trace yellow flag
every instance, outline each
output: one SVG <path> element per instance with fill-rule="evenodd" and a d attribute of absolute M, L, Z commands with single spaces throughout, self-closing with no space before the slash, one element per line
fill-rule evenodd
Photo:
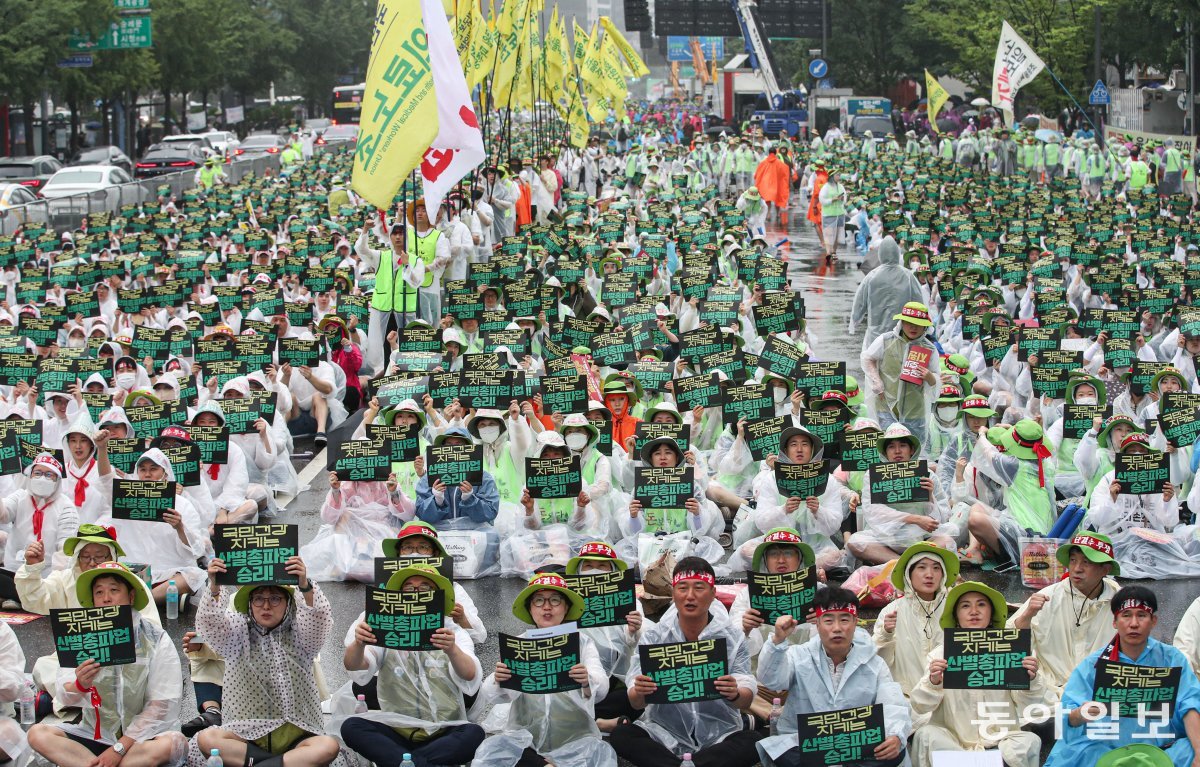
<path fill-rule="evenodd" d="M 628 88 L 621 69 L 620 54 L 615 45 L 611 36 L 606 34 L 603 38 L 601 45 L 601 54 L 600 58 L 601 70 L 607 94 L 615 101 L 623 101 Z"/>
<path fill-rule="evenodd" d="M 529 13 L 529 0 L 512 0 L 504 4 L 497 25 L 497 31 L 499 36 L 493 75 L 494 105 L 500 107 L 507 107 L 518 72 L 518 59 L 523 48 L 527 47 L 527 37 L 525 27 Z"/>
<path fill-rule="evenodd" d="M 420 4 L 409 0 L 379 0 L 365 89 L 359 135 L 352 175 L 352 189 L 378 208 L 389 209 L 398 189 L 413 170 L 419 166 L 426 151 L 439 134 L 439 120 L 427 40 Z"/>
<path fill-rule="evenodd" d="M 495 48 L 496 33 L 485 21 L 477 0 L 470 0 L 470 13 L 474 17 L 470 25 L 471 38 L 467 54 L 462 60 L 468 86 L 472 89 L 486 78 L 492 71 Z"/>
<path fill-rule="evenodd" d="M 470 12 L 470 5 L 477 5 L 478 0 L 458 0 L 454 15 L 450 22 L 455 41 L 455 45 L 461 61 L 465 62 L 473 35 L 474 16 Z"/>
<path fill-rule="evenodd" d="M 589 134 L 589 126 L 588 121 L 578 89 L 573 82 L 569 88 L 569 105 L 566 118 L 570 131 L 569 141 L 572 146 L 580 149 L 586 146 Z"/>
<path fill-rule="evenodd" d="M 573 62 L 577 69 L 579 74 L 582 74 L 587 51 L 590 40 L 586 31 L 573 18 L 573 37 L 572 58 Z"/>
<path fill-rule="evenodd" d="M 562 80 L 566 73 L 566 42 L 562 20 L 556 3 L 553 10 L 549 27 L 546 34 L 544 51 L 546 67 L 545 73 L 547 84 L 555 97 L 561 92 Z"/>
<path fill-rule="evenodd" d="M 936 118 L 941 109 L 949 98 L 949 93 L 926 68 L 925 72 L 926 80 L 926 90 L 928 121 L 932 129 L 939 134 Z"/>
<path fill-rule="evenodd" d="M 634 77 L 641 77 L 649 74 L 649 70 L 641 58 L 630 44 L 623 36 L 608 16 L 602 16 L 600 20 L 602 25 L 612 40 Z"/>

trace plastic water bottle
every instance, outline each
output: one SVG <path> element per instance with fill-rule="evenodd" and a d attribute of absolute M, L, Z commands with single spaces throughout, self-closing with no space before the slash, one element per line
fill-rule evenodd
<path fill-rule="evenodd" d="M 223 762 L 218 749 L 211 749 L 210 754 L 206 762 L 206 767 L 224 767 Z"/>
<path fill-rule="evenodd" d="M 35 700 L 36 702 L 36 690 L 33 682 L 27 675 L 22 684 L 20 700 L 20 723 L 23 725 L 33 725 L 36 721 Z"/>
<path fill-rule="evenodd" d="M 357 696 L 354 712 L 356 714 L 362 714 L 368 712 L 368 707 L 365 699 L 365 695 L 361 694 Z"/>
<path fill-rule="evenodd" d="M 683 761 L 681 763 L 681 767 L 695 767 L 692 757 L 692 753 L 685 753 L 683 757 Z"/>
<path fill-rule="evenodd" d="M 770 736 L 774 736 L 779 734 L 778 727 L 782 712 L 780 698 L 774 698 L 771 710 L 768 719 Z"/>
<path fill-rule="evenodd" d="M 166 612 L 168 620 L 176 620 L 179 616 L 179 591 L 174 580 L 170 580 L 166 592 Z"/>
<path fill-rule="evenodd" d="M 400 767 L 415 767 L 410 754 L 404 753 L 402 761 Z"/>

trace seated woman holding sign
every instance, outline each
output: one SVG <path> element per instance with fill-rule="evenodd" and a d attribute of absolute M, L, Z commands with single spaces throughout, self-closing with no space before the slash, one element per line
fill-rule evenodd
<path fill-rule="evenodd" d="M 1038 673 L 1039 663 L 1033 655 L 1026 655 L 1020 664 L 1029 677 L 1028 690 L 996 688 L 968 689 L 946 686 L 947 661 L 945 657 L 946 646 L 934 647 L 928 656 L 928 672 L 912 690 L 910 700 L 914 717 L 930 716 L 930 721 L 915 730 L 912 745 L 913 767 L 932 767 L 934 751 L 973 751 L 998 749 L 1007 767 L 1037 767 L 1042 740 L 1036 734 L 1018 729 L 1027 722 L 1025 713 L 1032 705 L 1048 711 L 1056 696 Z M 965 582 L 954 587 L 946 597 L 940 619 L 940 629 L 1003 629 L 1007 618 L 1007 604 L 999 592 L 979 582 Z"/>
<path fill-rule="evenodd" d="M 131 606 L 136 660 L 131 664 L 102 666 L 91 657 L 75 668 L 60 668 L 54 697 L 65 705 L 80 708 L 82 715 L 78 721 L 35 725 L 28 732 L 29 745 L 46 760 L 62 767 L 112 767 L 123 763 L 128 767 L 152 767 L 180 762 L 186 751 L 186 739 L 176 730 L 182 694 L 182 670 L 178 655 L 168 634 L 139 614 L 150 603 L 146 591 L 136 575 L 117 562 L 106 562 L 81 574 L 76 585 L 76 596 L 82 607 Z"/>
<path fill-rule="evenodd" d="M 616 767 L 616 758 L 611 747 L 603 740 L 594 720 L 594 703 L 607 695 L 608 681 L 594 643 L 588 637 L 579 635 L 579 661 L 570 667 L 568 677 L 580 688 L 548 693 L 524 692 L 500 686 L 516 678 L 512 669 L 502 662 L 496 664 L 494 673 L 484 682 L 476 708 L 495 702 L 508 702 L 509 706 L 502 732 L 490 736 L 479 748 L 471 767 L 538 767 L 551 763 L 557 767 Z M 521 634 L 521 638 L 547 638 L 571 633 L 553 629 L 579 619 L 586 604 L 581 596 L 567 587 L 561 576 L 542 573 L 534 576 L 516 598 L 512 610 L 516 617 L 534 628 Z"/>
<path fill-rule="evenodd" d="M 482 727 L 467 720 L 464 696 L 477 693 L 483 676 L 470 636 L 451 619 L 456 591 L 452 583 L 428 565 L 414 564 L 396 571 L 387 582 L 386 590 L 407 593 L 441 591 L 444 595 L 444 626 L 435 630 L 429 641 L 435 650 L 391 649 L 379 643 L 380 635 L 373 631 L 364 611 L 346 634 L 344 662 L 354 684 L 364 685 L 377 676 L 377 692 L 380 709 L 344 718 L 339 729 L 343 741 L 363 757 L 381 767 L 397 767 L 409 755 L 417 767 L 468 763 L 485 737 Z M 350 682 L 334 695 L 334 716 L 340 718 L 353 711 L 355 700 Z"/>
<path fill-rule="evenodd" d="M 221 726 L 204 729 L 194 739 L 188 758 L 193 765 L 203 765 L 208 755 L 217 749 L 226 767 L 245 767 L 249 761 L 268 767 L 282 767 L 285 753 L 289 767 L 324 767 L 339 757 L 340 745 L 335 738 L 317 734 L 325 731 L 313 663 L 333 628 L 332 607 L 320 588 L 308 579 L 304 561 L 297 555 L 286 560 L 285 571 L 297 579 L 297 586 L 247 585 L 232 593 L 233 611 L 228 610 L 232 591 L 218 584 L 219 574 L 227 570 L 222 560 L 215 558 L 209 563 L 209 593 L 199 600 L 195 629 L 208 645 L 225 660 Z"/>
<path fill-rule="evenodd" d="M 103 428 L 96 435 L 97 457 L 100 474 L 101 490 L 109 501 L 109 512 L 96 520 L 99 526 L 115 528 L 127 552 L 127 561 L 148 564 L 154 579 L 153 592 L 156 603 L 164 605 L 169 582 L 173 580 L 181 596 L 202 590 L 205 572 L 196 566 L 197 558 L 204 555 L 208 543 L 202 529 L 199 515 L 192 504 L 182 495 L 182 486 L 176 486 L 177 493 L 172 507 L 163 512 L 161 520 L 115 519 L 111 511 L 115 480 L 122 477 L 110 464 L 107 451 L 109 435 Z M 177 481 L 168 457 L 160 450 L 152 447 L 137 459 L 134 475 L 140 481 Z"/>
<path fill-rule="evenodd" d="M 870 471 L 862 495 L 866 528 L 853 535 L 847 549 L 856 557 L 871 564 L 881 564 L 895 558 L 909 546 L 920 541 L 927 540 L 935 545 L 952 550 L 961 531 L 949 521 L 949 506 L 945 492 L 933 471 L 929 470 L 927 474 L 919 478 L 919 489 L 928 500 L 892 501 L 871 492 Z M 880 435 L 877 448 L 883 462 L 871 468 L 882 472 L 890 464 L 917 460 L 921 449 L 920 441 L 903 424 L 893 423 Z"/>
<path fill-rule="evenodd" d="M 453 558 L 442 543 L 434 526 L 418 521 L 413 521 L 404 526 L 394 537 L 382 540 L 383 556 L 388 559 L 407 558 Z M 474 643 L 481 644 L 486 641 L 487 630 L 470 595 L 466 589 L 455 586 L 455 602 L 449 617 L 453 618 L 454 622 L 467 633 Z"/>
<path fill-rule="evenodd" d="M 857 632 L 858 604 L 854 594 L 838 586 L 818 590 L 814 603 L 817 636 L 801 646 L 789 644 L 787 639 L 801 624 L 794 617 L 785 615 L 777 619 L 772 635 L 759 656 L 758 679 L 766 687 L 789 690 L 786 704 L 779 722 L 779 734 L 758 742 L 758 753 L 764 765 L 786 767 L 825 763 L 826 754 L 819 748 L 807 749 L 804 737 L 797 746 L 797 717 L 878 705 L 882 707 L 882 727 L 876 745 L 864 746 L 862 758 L 837 760 L 844 764 L 859 767 L 891 767 L 905 763 L 904 745 L 911 729 L 909 706 L 899 686 L 892 678 L 885 663 L 875 653 L 868 636 Z"/>
<path fill-rule="evenodd" d="M 597 514 L 586 491 L 581 489 L 576 496 L 563 498 L 533 498 L 528 487 L 524 487 L 519 501 L 523 511 L 523 527 L 528 530 L 537 530 L 547 525 L 565 524 L 573 531 L 599 533 L 600 522 Z M 571 454 L 563 436 L 555 431 L 543 431 L 538 434 L 534 442 L 534 459 L 567 459 Z"/>
<path fill-rule="evenodd" d="M 1158 602 L 1156 595 L 1144 585 L 1123 586 L 1113 597 L 1111 607 L 1116 633 L 1106 647 L 1085 657 L 1071 674 L 1061 698 L 1062 733 L 1045 763 L 1045 767 L 1078 767 L 1096 764 L 1109 751 L 1135 742 L 1163 748 L 1177 767 L 1191 767 L 1200 755 L 1200 683 L 1184 653 L 1149 636 L 1157 624 Z M 1123 678 L 1138 675 L 1153 677 L 1152 686 L 1167 688 L 1174 682 L 1170 677 L 1161 677 L 1165 669 L 1178 669 L 1178 681 L 1170 707 L 1170 719 L 1164 722 L 1162 703 L 1121 703 L 1119 716 L 1113 716 L 1114 703 L 1126 690 L 1117 688 L 1116 681 L 1126 688 L 1129 683 Z"/>

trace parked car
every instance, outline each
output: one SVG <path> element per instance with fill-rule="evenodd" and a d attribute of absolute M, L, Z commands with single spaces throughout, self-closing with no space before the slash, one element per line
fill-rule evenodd
<path fill-rule="evenodd" d="M 133 162 L 120 148 L 113 146 L 100 146 L 82 150 L 70 161 L 69 166 L 97 165 L 110 165 L 124 169 L 127 173 L 133 175 Z"/>
<path fill-rule="evenodd" d="M 279 154 L 287 145 L 283 137 L 273 134 L 253 134 L 242 141 L 239 147 L 241 151 L 240 157 L 247 159 L 262 156 Z"/>
<path fill-rule="evenodd" d="M 193 171 L 203 165 L 207 157 L 205 149 L 198 143 L 180 142 L 176 141 L 154 144 L 149 148 L 135 167 L 135 174 L 138 179 L 186 171 Z"/>
<path fill-rule="evenodd" d="M 209 153 L 215 153 L 215 148 L 209 139 L 208 134 L 178 134 L 163 137 L 160 143 L 175 145 L 195 145 Z"/>
<path fill-rule="evenodd" d="M 29 187 L 16 183 L 0 184 L 0 230 L 10 234 L 18 224 L 24 226 L 32 223 L 49 224 L 49 215 L 45 205 L 30 205 L 38 202 L 37 194 Z"/>
<path fill-rule="evenodd" d="M 28 187 L 35 192 L 39 191 L 52 176 L 63 167 L 60 161 L 51 156 L 42 155 L 38 156 L 7 157 L 0 158 L 0 183 L 15 183 Z"/>
<path fill-rule="evenodd" d="M 326 143 L 330 144 L 347 142 L 356 143 L 358 138 L 359 124 L 338 124 L 331 126 L 323 132 L 322 137 Z"/>
<path fill-rule="evenodd" d="M 322 133 L 332 125 L 332 120 L 328 118 L 311 118 L 304 121 L 303 128 L 318 134 Z"/>
<path fill-rule="evenodd" d="M 133 182 L 129 174 L 119 167 L 108 165 L 68 166 L 56 173 L 41 190 L 41 197 L 52 201 L 76 195 L 89 194 L 93 200 L 117 204 L 121 203 L 119 190 L 115 187 Z"/>
<path fill-rule="evenodd" d="M 200 135 L 206 138 L 216 153 L 228 160 L 237 155 L 240 154 L 237 150 L 240 145 L 237 134 L 229 131 L 211 131 Z"/>

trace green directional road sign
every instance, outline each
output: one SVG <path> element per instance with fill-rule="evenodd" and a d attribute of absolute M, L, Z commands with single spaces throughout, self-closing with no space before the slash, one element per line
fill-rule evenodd
<path fill-rule="evenodd" d="M 152 24 L 150 15 L 125 17 L 111 24 L 105 35 L 98 40 L 93 40 L 85 36 L 72 36 L 68 43 L 68 49 L 74 51 L 88 51 L 148 48 L 152 46 Z"/>
<path fill-rule="evenodd" d="M 119 10 L 146 10 L 150 8 L 150 0 L 113 0 L 114 7 Z"/>

